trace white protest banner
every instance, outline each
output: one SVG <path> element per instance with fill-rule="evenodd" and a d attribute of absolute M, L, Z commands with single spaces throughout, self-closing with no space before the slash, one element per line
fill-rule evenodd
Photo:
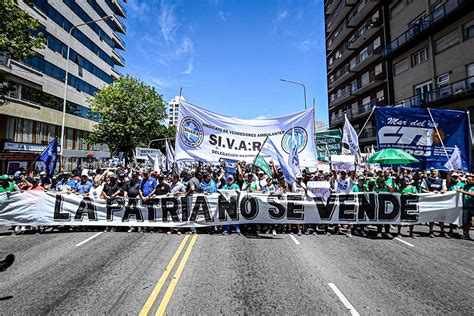
<path fill-rule="evenodd" d="M 252 163 L 267 136 L 280 150 L 284 156 L 283 158 L 288 162 L 292 134 L 293 132 L 297 143 L 299 161 L 299 165 L 303 167 L 313 167 L 317 166 L 316 151 L 313 134 L 314 130 L 313 109 L 278 118 L 264 119 L 242 119 L 221 115 L 196 106 L 181 100 L 178 121 L 178 127 L 175 145 L 175 160 L 197 160 L 211 162 L 217 162 L 222 158 L 227 159 L 244 160 L 248 163 Z"/>
<path fill-rule="evenodd" d="M 327 201 L 319 197 L 309 197 L 302 194 L 275 194 L 247 193 L 227 194 L 215 193 L 207 195 L 199 194 L 191 196 L 160 196 L 145 202 L 133 200 L 125 201 L 121 198 L 113 200 L 96 199 L 69 194 L 59 194 L 42 191 L 21 191 L 0 194 L 0 225 L 34 225 L 55 226 L 59 225 L 80 226 L 125 226 L 168 227 L 196 227 L 235 224 L 302 224 L 306 223 L 319 224 L 337 223 L 342 224 L 356 223 L 365 224 L 413 224 L 429 222 L 439 222 L 452 223 L 456 221 L 462 212 L 462 200 L 457 192 L 448 192 L 444 194 L 433 194 L 406 195 L 372 192 L 366 193 L 332 194 Z"/>
<path fill-rule="evenodd" d="M 352 155 L 331 155 L 331 161 L 332 169 L 335 170 L 354 170 L 355 168 L 355 157 Z"/>
<path fill-rule="evenodd" d="M 331 194 L 330 187 L 330 183 L 327 181 L 308 181 L 307 184 L 308 191 L 312 193 L 314 197 L 318 197 L 322 198 L 326 201 L 330 196 Z"/>
<path fill-rule="evenodd" d="M 161 160 L 165 157 L 161 150 L 152 148 L 141 148 L 137 147 L 135 150 L 135 155 L 136 159 L 141 159 L 148 160 L 148 158 L 147 154 L 148 154 L 152 157 L 158 156 Z"/>

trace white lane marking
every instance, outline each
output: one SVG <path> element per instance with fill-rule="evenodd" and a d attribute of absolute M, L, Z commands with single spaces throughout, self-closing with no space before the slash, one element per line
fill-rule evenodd
<path fill-rule="evenodd" d="M 343 294 L 337 287 L 336 285 L 332 283 L 328 283 L 329 286 L 335 293 L 347 309 L 350 311 L 351 315 L 355 316 L 359 316 L 360 314 L 356 311 L 354 307 L 347 299 Z"/>
<path fill-rule="evenodd" d="M 98 232 L 98 233 L 92 236 L 77 244 L 76 247 L 78 247 L 95 238 L 104 232 Z"/>
<path fill-rule="evenodd" d="M 401 239 L 402 238 L 395 237 L 394 239 L 407 245 L 411 247 L 415 247 L 414 245 L 407 242 Z"/>
<path fill-rule="evenodd" d="M 291 239 L 295 242 L 295 244 L 299 245 L 300 243 L 296 238 L 295 236 L 291 235 L 289 235 Z"/>

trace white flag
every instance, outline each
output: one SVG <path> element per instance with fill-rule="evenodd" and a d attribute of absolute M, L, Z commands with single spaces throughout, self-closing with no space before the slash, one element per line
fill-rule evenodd
<path fill-rule="evenodd" d="M 356 156 L 359 150 L 359 146 L 358 135 L 354 128 L 352 126 L 346 115 L 345 118 L 345 123 L 343 129 L 343 135 L 342 142 L 348 145 L 351 153 L 352 155 Z"/>
<path fill-rule="evenodd" d="M 270 138 L 267 138 L 267 139 L 264 145 L 261 150 L 261 152 L 270 156 L 274 159 L 278 161 L 279 166 L 284 175 L 287 182 L 291 185 L 295 182 L 296 178 L 296 176 L 293 172 L 292 168 L 288 165 L 288 163 L 284 158 L 279 149 L 275 145 Z"/>
<path fill-rule="evenodd" d="M 298 150 L 298 143 L 295 137 L 294 131 L 294 127 L 291 135 L 290 146 L 290 147 L 288 163 L 294 175 L 296 175 L 300 173 L 299 163 Z"/>
<path fill-rule="evenodd" d="M 153 167 L 154 171 L 155 171 L 159 172 L 160 170 L 160 160 L 157 154 L 156 154 L 154 159 L 153 162 Z"/>
<path fill-rule="evenodd" d="M 461 154 L 458 147 L 455 144 L 455 147 L 449 159 L 445 164 L 444 166 L 449 170 L 462 170 L 462 161 Z"/>

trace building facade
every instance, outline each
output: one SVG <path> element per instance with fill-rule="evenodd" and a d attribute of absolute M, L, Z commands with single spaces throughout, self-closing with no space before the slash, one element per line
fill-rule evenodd
<path fill-rule="evenodd" d="M 390 104 L 398 106 L 441 108 L 465 110 L 470 110 L 471 122 L 473 117 L 474 97 L 474 1 L 468 0 L 447 0 L 443 1 L 425 0 L 414 1 L 405 0 L 401 1 L 389 1 L 387 5 L 387 14 L 389 21 L 390 42 L 383 48 L 383 55 L 393 74 L 390 83 Z"/>
<path fill-rule="evenodd" d="M 176 97 L 170 100 L 168 104 L 168 126 L 176 126 L 178 121 L 179 107 L 179 101 L 181 97 L 181 100 L 185 101 L 185 98 L 182 96 L 176 96 Z"/>
<path fill-rule="evenodd" d="M 401 106 L 439 108 L 469 110 L 473 120 L 474 94 L 474 0 L 391 0 L 382 1 L 360 0 L 326 0 L 325 4 L 328 81 L 329 115 L 330 128 L 341 128 L 346 114 L 357 132 L 366 124 L 359 138 L 362 153 L 376 141 L 376 132 L 373 118 L 367 120 L 374 106 Z"/>
<path fill-rule="evenodd" d="M 375 126 L 373 118 L 368 119 L 373 109 L 377 105 L 382 106 L 386 105 L 388 88 L 387 73 L 386 65 L 382 58 L 381 52 L 386 40 L 383 5 L 380 1 L 366 0 L 327 0 L 324 5 L 326 28 L 326 47 L 329 108 L 329 124 L 331 129 L 343 127 L 345 115 L 349 118 L 356 131 L 362 131 L 359 137 L 361 151 L 368 149 L 375 143 Z"/>
<path fill-rule="evenodd" d="M 57 1 L 35 0 L 31 6 L 20 1 L 19 6 L 40 22 L 40 31 L 46 39 L 45 47 L 39 50 L 36 56 L 19 62 L 0 52 L 0 72 L 4 73 L 12 90 L 8 98 L 8 103 L 0 108 L 0 172 L 12 171 L 17 166 L 29 166 L 54 137 L 60 138 L 62 119 L 64 84 L 68 44 L 70 49 L 67 101 L 65 125 L 64 154 L 63 160 L 65 169 L 72 169 L 92 154 L 94 158 L 103 159 L 110 157 L 107 147 L 103 145 L 89 145 L 83 142 L 99 119 L 98 114 L 91 112 L 87 101 L 95 92 L 122 76 L 116 67 L 126 65 L 118 50 L 125 50 L 125 43 L 121 37 L 127 31 L 122 21 L 127 15 L 121 0 L 89 0 L 79 1 L 69 0 Z M 106 16 L 113 16 L 109 19 L 90 23 L 76 27 L 73 26 L 100 19 Z"/>

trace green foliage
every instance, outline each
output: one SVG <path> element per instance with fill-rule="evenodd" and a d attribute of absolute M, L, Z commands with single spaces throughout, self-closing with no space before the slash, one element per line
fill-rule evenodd
<path fill-rule="evenodd" d="M 18 0 L 0 0 L 0 53 L 5 53 L 9 56 L 17 60 L 21 60 L 36 54 L 35 50 L 43 47 L 45 42 L 42 33 L 38 32 L 40 26 L 39 22 L 18 6 Z M 0 106 L 5 102 L 4 95 L 8 94 L 10 88 L 7 83 L 3 75 L 0 72 Z M 27 4 L 31 4 L 31 0 L 23 1 Z"/>
<path fill-rule="evenodd" d="M 132 150 L 136 147 L 146 147 L 150 140 L 160 138 L 166 137 L 174 132 L 163 126 L 162 122 L 165 117 L 165 104 L 162 98 L 154 88 L 130 76 L 126 76 L 99 91 L 90 101 L 92 111 L 100 113 L 101 121 L 94 128 L 87 141 L 90 143 L 98 143 L 107 144 L 112 152 L 116 154 L 121 151 L 125 152 L 128 157 L 131 157 Z"/>

